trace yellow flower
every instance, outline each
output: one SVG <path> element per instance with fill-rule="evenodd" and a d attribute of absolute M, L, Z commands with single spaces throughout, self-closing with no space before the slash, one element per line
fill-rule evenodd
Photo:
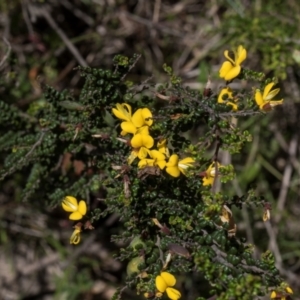
<path fill-rule="evenodd" d="M 282 285 L 281 283 L 281 289 L 278 293 L 278 291 L 272 291 L 270 297 L 270 299 L 275 299 L 286 300 L 288 296 L 293 294 L 293 290 L 288 286 L 285 284 L 287 283 L 283 283 Z M 283 286 L 286 286 L 284 289 L 284 291 L 282 290 Z"/>
<path fill-rule="evenodd" d="M 203 186 L 213 185 L 214 180 L 216 173 L 215 162 L 213 162 L 204 173 L 205 173 L 205 175 L 202 180 L 203 180 Z M 217 164 L 218 170 L 222 167 L 218 162 Z"/>
<path fill-rule="evenodd" d="M 166 157 L 169 157 L 170 156 L 169 149 L 167 147 L 167 139 L 163 139 L 161 140 L 157 143 L 157 147 L 160 152 L 166 155 Z"/>
<path fill-rule="evenodd" d="M 168 163 L 166 163 L 166 172 L 172 176 L 174 177 L 178 177 L 180 176 L 180 172 L 185 175 L 186 174 L 186 170 L 187 168 L 192 166 L 194 162 L 195 162 L 193 158 L 189 157 L 183 159 L 179 161 L 179 158 L 177 154 L 173 154 L 169 159 Z"/>
<path fill-rule="evenodd" d="M 70 238 L 70 244 L 78 244 L 80 242 L 80 238 L 81 226 L 76 226 L 75 224 L 74 228 L 75 228 Z"/>
<path fill-rule="evenodd" d="M 226 103 L 226 105 L 232 106 L 232 110 L 237 111 L 238 107 L 239 106 L 233 102 L 227 100 L 231 100 L 235 101 L 233 96 L 233 92 L 231 88 L 227 87 L 226 87 L 222 89 L 218 97 L 218 103 Z"/>
<path fill-rule="evenodd" d="M 159 292 L 158 294 L 157 292 L 157 296 L 162 296 L 164 292 L 166 292 L 168 297 L 172 300 L 177 300 L 181 297 L 181 293 L 177 290 L 173 288 L 172 288 L 176 283 L 176 278 L 171 274 L 167 272 L 161 272 L 161 274 L 156 277 L 156 287 Z"/>
<path fill-rule="evenodd" d="M 113 108 L 112 111 L 114 115 L 118 118 L 125 121 L 121 123 L 121 126 L 122 130 L 121 135 L 125 135 L 128 133 L 135 134 L 140 127 L 147 125 L 147 126 L 151 126 L 153 122 L 152 118 L 152 114 L 150 110 L 147 108 L 142 108 L 138 109 L 132 116 L 132 109 L 130 105 L 125 103 L 121 104 L 116 104 L 117 108 Z"/>
<path fill-rule="evenodd" d="M 140 159 L 144 159 L 147 157 L 148 153 L 148 149 L 150 149 L 154 144 L 154 139 L 149 135 L 149 131 L 148 126 L 144 126 L 140 128 L 139 128 L 136 133 L 131 140 L 131 145 L 133 149 L 129 157 L 128 158 L 128 163 L 131 164 L 137 156 Z"/>
<path fill-rule="evenodd" d="M 82 219 L 85 214 L 86 214 L 87 210 L 86 202 L 84 200 L 80 200 L 78 204 L 78 202 L 76 198 L 71 196 L 67 196 L 63 199 L 62 203 L 62 207 L 65 211 L 70 212 L 72 212 L 69 217 L 69 219 L 74 220 L 78 220 Z"/>
<path fill-rule="evenodd" d="M 288 285 L 285 290 L 286 290 L 287 293 L 292 294 L 293 294 L 293 291 Z"/>
<path fill-rule="evenodd" d="M 151 150 L 147 152 L 151 158 L 150 159 L 148 158 L 141 159 L 138 165 L 139 168 L 143 168 L 147 166 L 157 166 L 161 169 L 165 169 L 164 168 L 166 164 L 165 157 L 165 155 L 158 150 Z"/>
<path fill-rule="evenodd" d="M 232 59 L 229 55 L 229 51 L 227 49 L 224 53 L 225 58 L 226 57 L 228 61 L 225 61 L 222 65 L 219 72 L 219 76 L 227 81 L 229 81 L 233 79 L 239 75 L 241 71 L 241 64 L 246 58 L 247 54 L 246 50 L 241 44 L 233 54 L 234 57 Z"/>
<path fill-rule="evenodd" d="M 280 105 L 283 103 L 283 99 L 279 100 L 275 100 L 271 101 L 272 98 L 276 96 L 279 92 L 280 90 L 279 88 L 275 89 L 272 92 L 271 90 L 275 83 L 274 82 L 270 82 L 272 83 L 267 84 L 265 88 L 264 87 L 263 95 L 259 89 L 256 90 L 255 95 L 255 100 L 261 111 L 262 110 L 267 111 L 271 110 L 274 106 Z"/>

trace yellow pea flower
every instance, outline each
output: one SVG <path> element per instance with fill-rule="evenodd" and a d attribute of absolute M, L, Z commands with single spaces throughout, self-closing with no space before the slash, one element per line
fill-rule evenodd
<path fill-rule="evenodd" d="M 148 149 L 152 148 L 154 144 L 154 139 L 149 134 L 149 128 L 148 126 L 144 126 L 140 128 L 139 128 L 136 133 L 131 140 L 131 145 L 133 149 L 130 155 L 127 160 L 130 165 L 133 162 L 135 158 L 144 159 L 147 157 L 148 153 Z"/>
<path fill-rule="evenodd" d="M 156 277 L 156 287 L 159 292 L 159 293 L 156 294 L 157 297 L 161 297 L 162 296 L 164 292 L 166 292 L 168 297 L 172 300 L 177 300 L 181 297 L 181 293 L 177 290 L 173 288 L 172 288 L 176 283 L 176 278 L 171 274 L 167 272 L 161 272 L 161 274 Z"/>
<path fill-rule="evenodd" d="M 225 61 L 222 65 L 219 72 L 219 76 L 227 81 L 229 81 L 233 79 L 239 75 L 241 71 L 241 63 L 245 60 L 247 56 L 247 52 L 245 48 L 244 47 L 240 45 L 234 52 L 233 54 L 233 58 L 229 56 L 229 52 L 227 49 L 224 53 L 224 55 L 228 61 Z"/>
<path fill-rule="evenodd" d="M 186 170 L 187 168 L 192 166 L 194 162 L 195 162 L 193 158 L 189 157 L 179 160 L 179 158 L 177 154 L 173 154 L 169 159 L 169 160 L 166 164 L 166 172 L 172 176 L 175 177 L 179 177 L 181 173 L 185 175 L 186 174 Z"/>
<path fill-rule="evenodd" d="M 75 244 L 75 245 L 79 243 L 80 242 L 80 238 L 81 226 L 79 226 L 75 225 L 74 228 L 75 228 L 70 238 L 70 244 Z"/>
<path fill-rule="evenodd" d="M 213 162 L 204 173 L 205 174 L 202 180 L 203 180 L 203 186 L 213 185 L 214 180 L 216 173 L 216 171 L 215 162 Z M 218 163 L 217 162 L 218 170 L 221 168 L 223 167 Z"/>
<path fill-rule="evenodd" d="M 116 108 L 112 109 L 113 114 L 118 118 L 125 121 L 121 123 L 121 126 L 122 130 L 121 135 L 125 135 L 128 133 L 134 134 L 137 132 L 138 128 L 142 127 L 146 125 L 151 126 L 153 122 L 152 118 L 152 114 L 150 110 L 147 108 L 142 108 L 138 109 L 132 116 L 132 109 L 130 105 L 125 103 L 121 104 L 116 104 Z"/>
<path fill-rule="evenodd" d="M 138 165 L 139 168 L 143 168 L 147 166 L 157 166 L 161 169 L 164 169 L 165 165 L 166 167 L 165 155 L 158 150 L 152 150 L 148 151 L 148 153 L 151 158 L 150 159 L 148 158 L 141 159 Z"/>
<path fill-rule="evenodd" d="M 167 147 L 167 139 L 163 139 L 159 141 L 158 141 L 157 145 L 158 151 L 159 151 L 164 154 L 165 154 L 166 157 L 170 157 L 169 149 Z"/>
<path fill-rule="evenodd" d="M 218 97 L 218 103 L 224 103 L 232 107 L 232 110 L 237 111 L 238 109 L 238 108 L 237 104 L 228 100 L 232 100 L 235 101 L 233 96 L 233 92 L 231 88 L 227 87 L 226 87 L 222 89 Z"/>
<path fill-rule="evenodd" d="M 62 207 L 65 211 L 70 212 L 72 212 L 69 217 L 69 219 L 74 220 L 78 220 L 82 219 L 85 214 L 86 214 L 87 210 L 86 202 L 84 200 L 80 200 L 78 204 L 78 202 L 76 198 L 72 196 L 67 196 L 63 199 L 62 203 Z"/>
<path fill-rule="evenodd" d="M 272 83 L 267 84 L 265 88 L 264 87 L 263 95 L 259 89 L 256 90 L 255 95 L 255 100 L 257 105 L 259 106 L 260 110 L 268 111 L 272 109 L 275 106 L 280 105 L 283 103 L 283 99 L 279 100 L 270 100 L 273 98 L 279 93 L 280 89 L 278 88 L 271 91 L 271 90 L 275 83 L 274 82 L 270 82 Z"/>

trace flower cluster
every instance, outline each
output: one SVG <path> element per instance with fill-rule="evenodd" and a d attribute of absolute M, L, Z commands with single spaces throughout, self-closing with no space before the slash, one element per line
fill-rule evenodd
<path fill-rule="evenodd" d="M 286 284 L 282 284 L 286 287 L 281 287 L 280 291 L 272 291 L 270 297 L 272 299 L 277 299 L 284 300 L 289 299 L 289 296 L 293 294 L 293 290 L 288 286 Z"/>
<path fill-rule="evenodd" d="M 147 108 L 141 108 L 132 114 L 132 107 L 128 104 L 124 103 L 122 104 L 116 104 L 116 108 L 112 109 L 113 114 L 119 119 L 124 120 L 121 124 L 122 131 L 121 135 L 131 134 L 133 135 L 130 141 L 132 151 L 128 158 L 128 163 L 131 164 L 136 158 L 140 159 L 138 166 L 139 168 L 152 167 L 157 167 L 162 170 L 165 169 L 167 173 L 174 177 L 179 177 L 181 173 L 186 175 L 186 169 L 192 166 L 195 161 L 190 156 L 181 160 L 177 154 L 170 155 L 166 139 L 161 139 L 156 143 L 157 148 L 153 149 L 154 143 L 155 145 L 154 139 L 149 132 L 149 128 L 153 123 L 152 112 Z"/>
<path fill-rule="evenodd" d="M 234 50 L 232 55 L 229 55 L 228 49 L 223 53 L 227 60 L 222 65 L 219 71 L 219 76 L 228 82 L 232 81 L 234 79 L 239 76 L 242 70 L 241 64 L 245 60 L 247 56 L 247 52 L 245 48 L 241 45 L 235 50 Z M 256 89 L 254 97 L 256 103 L 260 110 L 265 111 L 270 111 L 275 106 L 283 104 L 283 99 L 279 100 L 271 100 L 279 93 L 280 89 L 278 88 L 271 91 L 276 82 L 269 82 L 264 88 L 262 93 L 260 89 Z M 231 107 L 233 111 L 237 111 L 238 107 L 237 103 L 239 98 L 235 96 L 233 90 L 227 86 L 220 91 L 218 98 L 218 103 L 223 103 Z"/>
<path fill-rule="evenodd" d="M 76 198 L 72 196 L 67 196 L 63 199 L 62 204 L 62 208 L 67 212 L 71 212 L 70 216 L 69 217 L 70 220 L 81 220 L 86 214 L 87 210 L 87 206 L 85 201 L 80 199 L 79 204 Z M 80 241 L 80 234 L 82 230 L 82 223 L 80 222 L 74 226 L 74 230 L 70 238 L 70 244 L 78 244 Z"/>
<path fill-rule="evenodd" d="M 167 272 L 161 272 L 160 275 L 157 276 L 155 282 L 156 283 L 156 287 L 158 291 L 155 296 L 158 298 L 162 297 L 164 292 L 166 292 L 168 297 L 172 300 L 177 300 L 181 297 L 181 293 L 173 287 L 176 283 L 176 278 L 171 274 Z"/>

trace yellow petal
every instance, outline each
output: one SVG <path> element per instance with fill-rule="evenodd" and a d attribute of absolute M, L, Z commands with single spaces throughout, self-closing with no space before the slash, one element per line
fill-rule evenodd
<path fill-rule="evenodd" d="M 204 177 L 203 177 L 202 181 L 203 179 L 203 186 L 213 185 L 214 179 L 213 177 L 208 177 L 210 178 Z"/>
<path fill-rule="evenodd" d="M 165 155 L 161 152 L 157 150 L 151 150 L 149 154 L 150 154 L 151 157 L 159 161 L 159 160 L 163 160 L 165 159 Z"/>
<path fill-rule="evenodd" d="M 264 101 L 266 99 L 268 95 L 274 84 L 274 82 L 269 83 L 264 89 L 263 96 Z"/>
<path fill-rule="evenodd" d="M 278 298 L 277 297 L 277 295 L 275 291 L 272 291 L 270 297 L 272 299 Z"/>
<path fill-rule="evenodd" d="M 147 166 L 154 166 L 154 159 L 141 159 L 138 164 L 139 169 L 140 168 L 143 168 Z"/>
<path fill-rule="evenodd" d="M 181 298 L 181 293 L 177 290 L 173 288 L 168 287 L 166 290 L 166 292 L 168 296 L 171 300 L 177 300 Z"/>
<path fill-rule="evenodd" d="M 183 165 L 188 166 L 186 167 L 191 166 L 192 166 L 195 161 L 194 159 L 190 157 L 187 157 L 179 161 L 179 165 L 182 165 L 183 168 Z"/>
<path fill-rule="evenodd" d="M 121 125 L 122 131 L 123 129 L 122 135 L 125 135 L 123 134 L 124 132 L 127 133 L 135 134 L 137 132 L 137 128 L 136 127 L 132 122 L 128 121 L 129 122 L 122 122 Z"/>
<path fill-rule="evenodd" d="M 260 90 L 257 89 L 255 93 L 255 100 L 257 105 L 261 108 L 264 103 L 262 95 Z"/>
<path fill-rule="evenodd" d="M 142 126 L 144 127 L 140 127 L 137 132 L 138 133 L 145 135 L 149 135 L 149 127 L 147 126 Z"/>
<path fill-rule="evenodd" d="M 167 167 L 166 170 L 167 173 L 174 177 L 179 177 L 180 175 L 180 171 L 178 167 L 176 166 L 172 167 Z"/>
<path fill-rule="evenodd" d="M 231 64 L 233 67 L 235 65 L 235 61 L 229 56 L 229 52 L 230 51 L 226 50 L 224 51 L 224 55 L 226 58 Z"/>
<path fill-rule="evenodd" d="M 138 154 L 138 151 L 133 150 L 127 159 L 127 161 L 129 165 L 133 163 L 132 162 L 136 159 L 134 158 L 137 158 Z"/>
<path fill-rule="evenodd" d="M 168 272 L 161 272 L 161 276 L 164 280 L 166 283 L 168 287 L 174 286 L 176 284 L 176 280 L 175 276 L 171 274 Z"/>
<path fill-rule="evenodd" d="M 269 93 L 265 99 L 264 99 L 265 101 L 273 99 L 279 92 L 281 90 L 278 88 L 276 89 L 275 89 L 269 92 Z"/>
<path fill-rule="evenodd" d="M 156 161 L 156 164 L 161 170 L 165 168 L 166 164 L 166 161 L 164 160 L 159 160 L 161 161 Z"/>
<path fill-rule="evenodd" d="M 82 199 L 79 203 L 78 207 L 78 211 L 81 215 L 85 215 L 87 211 L 87 209 L 86 202 L 83 200 Z"/>
<path fill-rule="evenodd" d="M 138 109 L 133 115 L 131 120 L 134 125 L 138 128 L 143 126 L 144 124 L 145 126 L 145 121 L 143 115 L 143 111 L 142 109 Z"/>
<path fill-rule="evenodd" d="M 293 291 L 289 286 L 287 287 L 286 288 L 287 293 L 292 294 L 293 294 Z"/>
<path fill-rule="evenodd" d="M 71 196 L 66 196 L 63 200 L 62 205 L 63 209 L 68 212 L 73 212 L 77 210 L 78 208 L 78 203 L 76 198 Z"/>
<path fill-rule="evenodd" d="M 158 275 L 160 276 L 157 276 L 155 281 L 157 290 L 162 293 L 164 293 L 167 287 L 167 285 L 162 276 Z"/>
<path fill-rule="evenodd" d="M 143 145 L 145 147 L 149 149 L 153 147 L 154 143 L 154 139 L 149 135 L 142 135 Z"/>
<path fill-rule="evenodd" d="M 238 65 L 230 69 L 230 71 L 226 74 L 224 78 L 226 81 L 230 81 L 231 80 L 238 76 L 241 70 L 241 66 Z"/>
<path fill-rule="evenodd" d="M 70 238 L 70 244 L 78 244 L 80 241 L 80 234 L 81 230 L 77 229 L 75 229 Z"/>
<path fill-rule="evenodd" d="M 74 213 L 70 214 L 69 219 L 72 220 L 78 220 L 82 219 L 83 216 L 80 212 L 76 211 L 77 212 L 72 212 Z"/>
<path fill-rule="evenodd" d="M 121 104 L 117 103 L 119 104 L 116 104 L 117 109 L 113 108 L 112 111 L 114 115 L 118 118 L 126 121 L 130 121 L 131 117 L 131 112 L 132 110 L 130 105 L 125 103 Z"/>
<path fill-rule="evenodd" d="M 177 167 L 179 159 L 178 155 L 177 154 L 173 154 L 169 159 L 168 163 L 165 165 L 168 167 L 172 167 L 176 166 Z"/>
<path fill-rule="evenodd" d="M 134 148 L 139 148 L 143 146 L 143 135 L 141 134 L 135 134 L 133 138 L 131 140 L 131 146 Z"/>
<path fill-rule="evenodd" d="M 233 66 L 230 62 L 226 61 L 222 64 L 222 65 L 219 71 L 219 77 L 224 78 L 225 78 L 225 77 L 233 67 Z"/>
<path fill-rule="evenodd" d="M 148 149 L 144 147 L 141 147 L 139 150 L 138 154 L 138 158 L 141 159 L 145 159 L 147 157 L 148 153 Z"/>
<path fill-rule="evenodd" d="M 227 87 L 228 88 L 223 88 L 219 94 L 218 99 L 218 103 L 223 103 L 226 101 L 224 100 L 233 99 L 232 92 L 232 90 L 231 89 Z M 228 99 L 223 99 L 226 98 L 226 97 L 223 96 L 227 96 L 227 98 Z"/>
<path fill-rule="evenodd" d="M 145 124 L 149 126 L 151 126 L 153 123 L 152 115 L 151 111 L 147 108 L 143 108 L 142 110 L 142 114 L 144 119 Z"/>
<path fill-rule="evenodd" d="M 239 65 L 245 60 L 247 56 L 247 52 L 245 48 L 244 47 L 240 45 L 237 50 L 237 57 L 235 58 L 235 62 L 238 66 Z"/>

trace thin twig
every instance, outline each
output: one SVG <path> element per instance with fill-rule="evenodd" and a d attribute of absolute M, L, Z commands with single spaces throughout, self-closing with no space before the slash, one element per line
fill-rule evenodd
<path fill-rule="evenodd" d="M 282 183 L 281 186 L 279 197 L 277 204 L 277 208 L 278 214 L 275 216 L 274 221 L 277 225 L 279 223 L 282 217 L 282 213 L 284 210 L 284 208 L 291 179 L 293 169 L 292 164 L 290 158 L 286 165 L 284 170 Z M 298 146 L 298 136 L 295 134 L 292 139 L 289 146 L 289 157 L 295 157 Z"/>
<path fill-rule="evenodd" d="M 59 27 L 50 14 L 47 8 L 44 6 L 40 8 L 30 5 L 30 10 L 31 14 L 44 17 L 52 28 L 60 37 L 63 41 L 68 49 L 72 53 L 79 64 L 84 67 L 87 67 L 88 65 L 81 55 L 78 50 L 73 44 L 61 28 Z"/>
<path fill-rule="evenodd" d="M 95 22 L 94 21 L 92 18 L 76 7 L 70 2 L 67 0 L 61 0 L 61 4 L 71 11 L 72 11 L 74 15 L 83 21 L 90 26 L 93 26 Z"/>
<path fill-rule="evenodd" d="M 11 52 L 11 46 L 8 40 L 4 37 L 2 39 L 7 46 L 7 50 L 6 53 L 2 59 L 0 63 L 0 69 L 1 69 L 5 62 L 8 58 Z"/>

